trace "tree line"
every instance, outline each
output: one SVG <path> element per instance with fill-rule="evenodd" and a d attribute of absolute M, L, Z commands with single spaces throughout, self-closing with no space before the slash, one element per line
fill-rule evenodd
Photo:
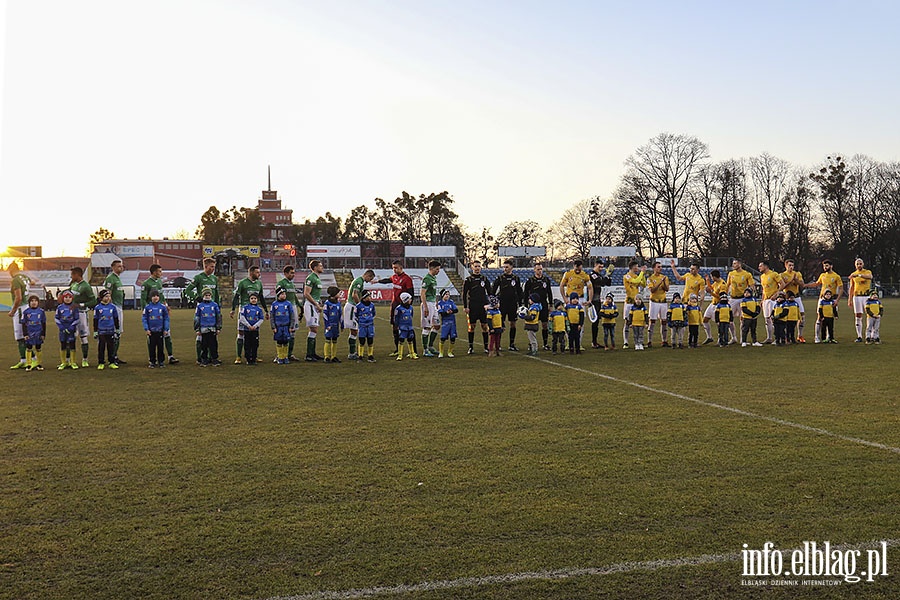
<path fill-rule="evenodd" d="M 449 191 L 414 196 L 404 191 L 394 200 L 375 199 L 352 209 L 345 217 L 323 216 L 292 225 L 288 238 L 295 245 L 352 243 L 391 239 L 435 245 L 454 245 L 467 260 L 478 259 L 489 265 L 496 263 L 498 246 L 546 245 L 548 262 L 588 257 L 592 246 L 636 246 L 638 257 L 740 257 L 753 267 L 760 260 L 780 261 L 791 257 L 808 270 L 824 256 L 832 257 L 839 272 L 850 272 L 854 258 L 861 256 L 880 279 L 895 280 L 900 273 L 900 164 L 879 162 L 865 155 L 827 157 L 820 165 L 802 167 L 766 153 L 756 157 L 711 161 L 707 145 L 690 135 L 661 133 L 639 148 L 625 161 L 624 172 L 614 193 L 606 199 L 598 195 L 575 202 L 552 224 L 544 225 L 532 220 L 511 221 L 495 233 L 490 227 L 471 230 L 461 223 Z M 203 215 L 196 235 L 212 244 L 254 244 L 260 239 L 261 222 L 256 209 L 233 207 L 223 212 L 212 205 Z"/>

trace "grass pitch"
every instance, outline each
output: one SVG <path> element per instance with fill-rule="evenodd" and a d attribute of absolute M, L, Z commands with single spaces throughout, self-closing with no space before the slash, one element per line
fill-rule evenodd
<path fill-rule="evenodd" d="M 377 322 L 377 364 L 233 365 L 233 323 L 227 323 L 220 342 L 224 367 L 195 367 L 189 311 L 173 311 L 174 349 L 182 364 L 150 371 L 137 313 L 128 311 L 121 355 L 130 363 L 118 371 L 56 371 L 56 330 L 51 324 L 43 372 L 8 371 L 16 352 L 8 329 L 0 351 L 5 398 L 0 405 L 0 464 L 4 485 L 0 500 L 0 598 L 265 598 L 510 574 L 640 563 L 619 573 L 514 581 L 399 594 L 405 598 L 756 598 L 761 590 L 742 585 L 741 544 L 758 549 L 768 540 L 788 551 L 808 540 L 846 544 L 900 538 L 900 453 L 846 440 L 851 437 L 900 448 L 899 405 L 900 303 L 888 299 L 882 346 L 852 344 L 852 320 L 838 320 L 839 345 L 685 350 L 593 351 L 580 356 L 542 354 L 538 361 L 508 352 L 499 359 L 464 355 L 465 339 L 456 344 L 457 358 L 393 361 L 387 323 Z M 833 587 L 767 589 L 774 597 L 897 598 L 898 548 L 888 548 L 888 578 Z M 594 372 L 835 434 L 827 435 L 635 387 L 589 373 Z M 708 564 L 648 568 L 649 560 L 725 556 Z M 273 355 L 272 339 L 264 334 L 260 357 Z"/>

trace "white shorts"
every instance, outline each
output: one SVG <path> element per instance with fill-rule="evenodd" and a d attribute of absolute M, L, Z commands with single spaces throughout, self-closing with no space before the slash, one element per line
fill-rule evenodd
<path fill-rule="evenodd" d="M 713 320 L 715 316 L 716 302 L 711 302 L 707 307 L 704 313 L 703 318 L 709 320 Z"/>
<path fill-rule="evenodd" d="M 440 326 L 440 321 L 436 312 L 436 302 L 425 302 L 428 309 L 428 315 L 426 318 L 424 309 L 421 312 L 421 326 L 423 330 L 430 329 L 436 325 Z"/>
<path fill-rule="evenodd" d="M 801 295 L 797 295 L 799 296 L 795 296 L 795 300 L 797 303 L 799 307 L 799 311 L 803 316 L 805 313 L 805 311 Z"/>
<path fill-rule="evenodd" d="M 344 328 L 352 330 L 358 330 L 358 323 L 356 319 L 356 312 L 355 310 L 356 306 L 352 302 L 348 302 L 344 305 L 343 312 L 343 316 Z"/>
<path fill-rule="evenodd" d="M 625 302 L 623 309 L 623 319 L 627 324 L 627 320 L 630 314 L 632 305 L 631 303 Z"/>
<path fill-rule="evenodd" d="M 734 320 L 734 322 L 738 322 L 742 317 L 743 314 L 741 306 L 743 298 L 734 299 L 730 297 L 729 302 Z"/>
<path fill-rule="evenodd" d="M 318 327 L 319 323 L 319 311 L 317 306 L 314 302 L 307 301 L 304 307 L 304 316 L 308 328 Z"/>
<path fill-rule="evenodd" d="M 764 299 L 762 303 L 762 307 L 763 309 L 762 314 L 765 319 L 771 319 L 773 315 L 774 309 L 777 302 L 773 299 Z"/>
<path fill-rule="evenodd" d="M 668 307 L 667 303 L 650 301 L 649 304 L 649 319 L 663 321 L 666 319 Z"/>
<path fill-rule="evenodd" d="M 86 311 L 78 310 L 77 334 L 81 339 L 84 344 L 90 336 L 90 331 L 88 321 L 88 312 Z"/>
<path fill-rule="evenodd" d="M 20 341 L 25 339 L 23 328 L 21 321 L 25 306 L 19 306 L 16 311 L 12 319 L 15 338 L 16 341 Z"/>
<path fill-rule="evenodd" d="M 117 310 L 118 317 L 119 323 L 119 331 L 120 333 L 124 331 L 124 314 L 122 306 L 115 305 Z"/>
<path fill-rule="evenodd" d="M 864 315 L 866 314 L 865 310 L 867 301 L 870 296 L 866 295 L 864 296 L 853 296 L 853 305 L 854 313 Z"/>

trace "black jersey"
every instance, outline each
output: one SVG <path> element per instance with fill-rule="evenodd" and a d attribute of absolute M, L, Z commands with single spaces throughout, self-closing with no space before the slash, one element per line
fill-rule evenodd
<path fill-rule="evenodd" d="M 492 293 L 498 296 L 501 305 L 510 305 L 517 306 L 523 303 L 523 294 L 520 280 L 518 276 L 512 273 L 508 274 L 502 273 L 494 280 L 492 288 Z"/>
<path fill-rule="evenodd" d="M 532 293 L 538 293 L 540 305 L 545 308 L 552 306 L 553 300 L 553 294 L 552 290 L 555 284 L 550 278 L 545 275 L 539 278 L 535 276 L 530 277 L 524 284 L 524 296 L 529 299 Z"/>
<path fill-rule="evenodd" d="M 484 310 L 484 306 L 488 304 L 488 298 L 491 288 L 491 284 L 484 274 L 475 275 L 473 274 L 465 279 L 462 294 L 464 308 L 472 308 Z"/>
<path fill-rule="evenodd" d="M 591 270 L 589 274 L 592 287 L 592 296 L 593 302 L 602 302 L 602 298 L 601 295 L 603 287 L 607 287 L 612 285 L 612 281 L 605 271 L 601 270 L 599 273 L 593 270 Z"/>

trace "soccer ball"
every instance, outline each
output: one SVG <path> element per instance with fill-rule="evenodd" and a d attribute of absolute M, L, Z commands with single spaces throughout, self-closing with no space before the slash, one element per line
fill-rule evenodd
<path fill-rule="evenodd" d="M 525 306 L 520 306 L 517 311 L 517 315 L 519 319 L 526 319 L 528 314 L 528 308 Z"/>

